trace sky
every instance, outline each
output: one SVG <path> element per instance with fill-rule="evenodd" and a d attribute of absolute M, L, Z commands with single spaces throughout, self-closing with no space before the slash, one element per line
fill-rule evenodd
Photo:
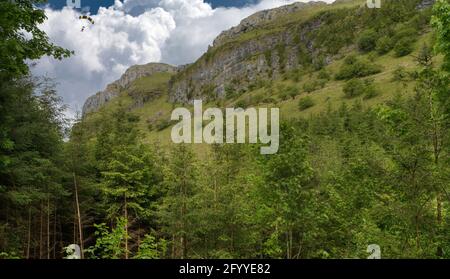
<path fill-rule="evenodd" d="M 191 63 L 201 56 L 220 32 L 238 24 L 242 19 L 258 11 L 297 2 L 307 2 L 308 0 L 153 0 L 81 0 L 81 9 L 66 7 L 66 0 L 51 0 L 44 7 L 48 19 L 40 26 L 48 35 L 52 42 L 75 52 L 73 56 L 62 61 L 44 57 L 34 63 L 31 70 L 34 75 L 52 78 L 57 84 L 57 92 L 68 106 L 66 116 L 71 117 L 81 110 L 86 98 L 105 88 L 110 83 L 119 78 L 132 65 L 160 62 L 176 65 Z M 83 14 L 90 15 L 95 22 L 93 25 L 77 18 Z"/>

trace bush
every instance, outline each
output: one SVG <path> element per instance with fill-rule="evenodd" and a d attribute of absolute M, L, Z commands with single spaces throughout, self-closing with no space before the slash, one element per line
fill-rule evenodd
<path fill-rule="evenodd" d="M 375 48 L 378 54 L 382 55 L 388 53 L 393 47 L 392 41 L 389 37 L 385 36 L 383 36 L 377 40 L 376 46 Z"/>
<path fill-rule="evenodd" d="M 365 91 L 365 87 L 364 82 L 358 79 L 352 79 L 348 81 L 347 81 L 344 86 L 343 88 L 344 96 L 347 98 L 351 98 L 362 95 Z"/>
<path fill-rule="evenodd" d="M 293 99 L 299 94 L 299 91 L 297 87 L 295 86 L 290 86 L 285 90 L 287 91 L 285 91 L 287 95 Z"/>
<path fill-rule="evenodd" d="M 409 54 L 413 51 L 413 47 L 414 39 L 408 37 L 404 37 L 398 41 L 397 42 L 394 47 L 395 56 L 398 57 L 400 57 L 405 56 Z"/>
<path fill-rule="evenodd" d="M 377 35 L 375 31 L 371 30 L 367 30 L 363 32 L 362 32 L 358 39 L 358 47 L 361 51 L 366 52 L 368 52 L 374 50 L 376 45 L 377 39 Z"/>
<path fill-rule="evenodd" d="M 249 104 L 248 103 L 248 102 L 244 100 L 240 100 L 236 102 L 235 105 L 236 108 L 243 108 L 243 109 L 247 108 Z"/>
<path fill-rule="evenodd" d="M 276 103 L 276 100 L 272 97 L 267 97 L 263 99 L 262 102 L 263 103 Z"/>
<path fill-rule="evenodd" d="M 349 79 L 368 76 L 374 74 L 381 72 L 381 66 L 371 63 L 367 61 L 361 60 L 353 56 L 350 56 L 345 59 L 344 63 L 339 70 L 335 77 L 338 80 Z"/>
<path fill-rule="evenodd" d="M 320 88 L 324 88 L 326 84 L 329 81 L 325 79 L 319 79 L 315 81 L 316 87 L 317 89 L 317 87 Z"/>
<path fill-rule="evenodd" d="M 405 69 L 403 66 L 398 66 L 393 72 L 392 81 L 408 81 L 409 79 L 409 74 Z"/>
<path fill-rule="evenodd" d="M 308 96 L 300 99 L 298 104 L 300 111 L 305 110 L 315 105 L 315 104 L 312 98 Z"/>
<path fill-rule="evenodd" d="M 372 80 L 363 80 L 365 81 L 358 79 L 352 79 L 348 81 L 344 85 L 343 89 L 344 95 L 347 98 L 353 98 L 359 96 L 364 95 L 364 99 L 369 99 L 379 95 L 378 91 L 375 87 Z"/>
<path fill-rule="evenodd" d="M 315 91 L 317 86 L 316 82 L 312 81 L 308 81 L 310 82 L 305 82 L 303 85 L 303 90 L 308 93 Z"/>
<path fill-rule="evenodd" d="M 365 80 L 365 90 L 363 98 L 366 99 L 370 99 L 375 97 L 379 95 L 380 94 L 379 92 L 375 87 L 372 81 Z"/>
<path fill-rule="evenodd" d="M 325 69 L 323 69 L 318 72 L 318 76 L 316 76 L 320 79 L 325 80 L 330 80 L 331 76 L 329 72 Z"/>
<path fill-rule="evenodd" d="M 163 130 L 171 125 L 171 121 L 169 120 L 164 119 L 164 120 L 159 121 L 157 125 L 156 126 L 156 127 L 158 131 L 162 131 Z"/>

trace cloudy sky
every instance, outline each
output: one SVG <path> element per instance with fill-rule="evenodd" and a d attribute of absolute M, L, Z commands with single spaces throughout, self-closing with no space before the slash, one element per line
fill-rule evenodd
<path fill-rule="evenodd" d="M 44 8 L 49 19 L 40 27 L 49 35 L 52 42 L 76 52 L 71 58 L 60 61 L 45 57 L 39 60 L 32 68 L 33 75 L 52 77 L 58 84 L 58 91 L 69 108 L 68 115 L 73 116 L 75 111 L 80 111 L 86 98 L 102 89 L 109 83 L 117 79 L 131 65 L 153 62 L 163 62 L 175 65 L 191 63 L 203 53 L 220 32 L 238 24 L 241 20 L 257 11 L 300 1 L 307 2 L 308 0 L 145 0 L 81 0 L 81 9 L 66 7 L 66 0 L 51 0 Z M 93 26 L 77 18 L 81 14 L 90 15 L 95 22 Z M 82 25 L 87 27 L 81 33 Z"/>

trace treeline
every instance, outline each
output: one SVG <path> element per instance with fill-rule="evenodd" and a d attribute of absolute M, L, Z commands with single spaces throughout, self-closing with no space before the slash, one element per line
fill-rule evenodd
<path fill-rule="evenodd" d="M 2 59 L 0 95 L 0 258 L 60 258 L 65 256 L 65 247 L 72 243 L 81 245 L 83 258 L 320 258 L 366 258 L 367 245 L 374 243 L 380 245 L 382 258 L 450 258 L 450 81 L 449 77 L 450 53 L 450 5 L 448 1 L 438 1 L 434 8 L 433 25 L 436 35 L 436 49 L 443 54 L 443 67 L 435 65 L 430 48 L 424 47 L 417 58 L 418 70 L 412 77 L 415 86 L 412 92 L 398 92 L 383 105 L 367 108 L 357 101 L 350 105 L 343 104 L 307 119 L 292 120 L 281 124 L 280 149 L 276 155 L 260 155 L 258 146 L 238 144 L 212 145 L 207 154 L 195 154 L 193 145 L 175 145 L 169 148 L 143 142 L 138 127 L 138 118 L 124 106 L 103 116 L 95 128 L 79 119 L 66 134 L 67 123 L 62 114 L 64 109 L 51 83 L 28 77 L 26 69 Z M 23 42 L 15 32 L 1 34 L 8 40 L 1 41 L 2 57 L 15 57 L 18 48 L 3 48 L 6 42 L 23 46 Z M 31 57 L 21 57 L 18 61 L 46 54 L 60 56 L 65 50 L 52 51 L 52 46 L 44 43 L 45 47 Z M 32 11 L 32 7 L 24 6 L 22 12 Z"/>

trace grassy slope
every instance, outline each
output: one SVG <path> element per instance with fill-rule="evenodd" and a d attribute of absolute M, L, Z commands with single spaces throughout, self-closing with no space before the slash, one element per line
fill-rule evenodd
<path fill-rule="evenodd" d="M 317 78 L 317 72 L 302 76 L 299 82 L 279 79 L 273 82 L 273 92 L 271 96 L 275 99 L 274 103 L 254 105 L 256 107 L 279 107 L 282 119 L 305 117 L 310 117 L 330 107 L 336 108 L 345 102 L 350 105 L 359 99 L 364 106 L 372 106 L 384 102 L 400 91 L 412 92 L 413 84 L 391 81 L 393 72 L 398 66 L 404 66 L 408 71 L 417 68 L 413 56 L 417 54 L 418 50 L 423 43 L 431 41 L 431 33 L 424 33 L 415 44 L 415 51 L 410 55 L 404 57 L 396 58 L 392 52 L 382 56 L 376 56 L 373 62 L 383 66 L 382 72 L 368 77 L 374 80 L 375 85 L 381 94 L 371 99 L 365 100 L 361 97 L 347 99 L 343 97 L 342 87 L 345 81 L 337 81 L 332 79 L 322 88 L 306 94 L 302 88 L 304 83 Z M 95 127 L 97 121 L 104 121 L 106 115 L 121 103 L 127 106 L 133 103 L 130 94 L 140 93 L 151 94 L 156 90 L 163 91 L 162 95 L 154 100 L 146 103 L 141 107 L 133 110 L 140 118 L 139 127 L 143 134 L 143 142 L 166 146 L 171 144 L 170 136 L 171 126 L 165 128 L 161 130 L 154 128 L 149 129 L 149 122 L 161 122 L 169 119 L 171 112 L 176 105 L 169 103 L 166 85 L 172 74 L 164 73 L 142 78 L 135 81 L 128 90 L 124 91 L 121 96 L 113 100 L 96 113 L 90 115 L 84 120 Z M 238 102 L 259 94 L 267 94 L 267 88 L 261 88 L 246 93 L 235 99 L 220 101 L 220 107 L 232 107 Z M 293 99 L 281 100 L 278 88 L 284 86 L 292 85 L 298 87 L 301 93 Z M 305 96 L 309 96 L 314 100 L 315 106 L 302 111 L 298 107 L 298 100 Z M 325 67 L 333 76 L 343 62 L 343 58 Z M 286 22 L 293 22 L 303 15 L 303 11 L 282 19 Z M 195 144 L 194 149 L 199 152 L 206 152 L 203 144 Z M 218 102 L 204 104 L 204 108 L 216 106 Z M 367 57 L 368 55 L 360 54 L 356 51 L 349 51 L 347 54 L 354 53 L 361 57 Z M 355 5 L 355 1 L 348 1 L 339 5 Z M 273 24 L 284 24 L 278 22 Z M 440 60 L 439 56 L 436 60 Z"/>

